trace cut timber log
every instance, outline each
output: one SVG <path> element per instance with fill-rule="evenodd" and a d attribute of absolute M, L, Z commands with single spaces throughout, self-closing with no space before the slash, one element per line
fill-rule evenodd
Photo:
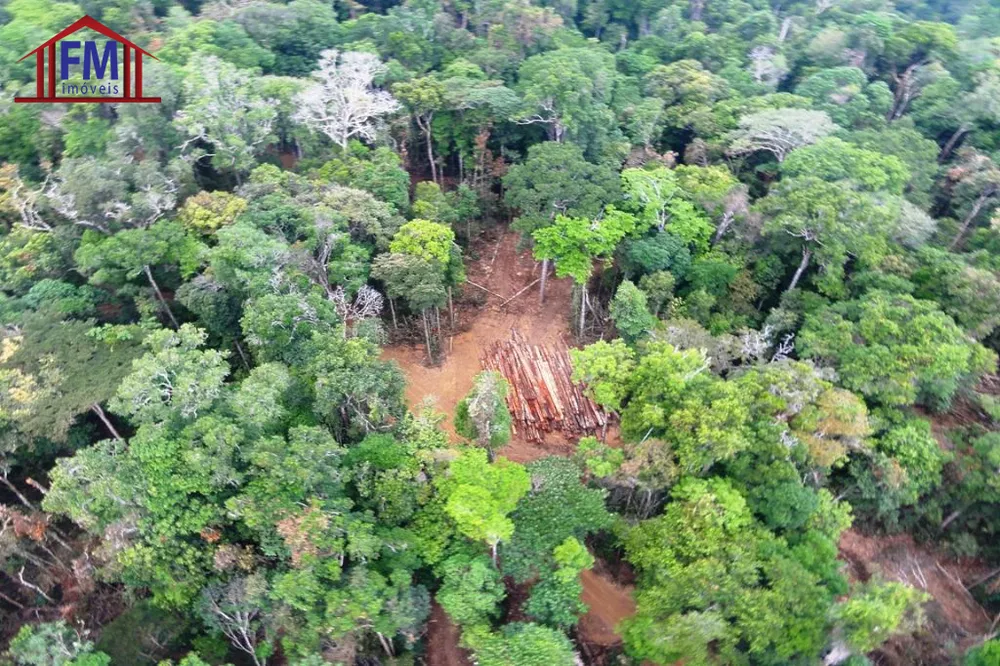
<path fill-rule="evenodd" d="M 481 362 L 484 369 L 497 371 L 502 374 L 510 386 L 507 397 L 507 406 L 512 416 L 514 433 L 522 433 L 528 441 L 542 443 L 546 433 L 558 432 L 570 436 L 593 435 L 605 429 L 613 417 L 585 395 L 582 385 L 572 381 L 572 367 L 567 346 L 563 343 L 554 348 L 529 344 L 517 329 L 512 329 L 511 338 L 493 343 L 482 352 Z"/>

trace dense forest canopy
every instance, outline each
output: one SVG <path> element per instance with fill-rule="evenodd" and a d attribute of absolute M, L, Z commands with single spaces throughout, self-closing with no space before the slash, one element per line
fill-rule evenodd
<path fill-rule="evenodd" d="M 726 665 L 1000 664 L 1000 404 L 1000 6 L 991 0 L 451 0 L 182 0 L 0 0 L 0 663 L 14 666 L 432 664 L 450 626 L 452 663 L 503 665 L 645 664 Z M 463 325 L 482 314 L 487 295 L 538 303 L 538 319 L 559 317 L 575 380 L 614 423 L 573 439 L 571 456 L 540 448 L 519 463 L 504 454 L 515 433 L 509 374 L 470 368 L 468 393 L 449 414 L 407 396 L 407 375 L 385 350 L 416 346 L 426 366 L 446 364 Z M 160 104 L 14 104 L 14 96 L 35 94 L 35 63 L 23 55 L 86 14 L 146 49 L 143 90 Z M 958 586 L 987 624 L 945 636 L 924 572 L 864 571 L 842 554 L 844 534 L 894 538 L 970 567 Z M 579 623 L 588 610 L 585 580 L 610 572 L 629 585 L 634 606 L 599 651 Z M 468 270 L 514 235 L 536 271 L 518 293 L 496 294 Z"/>

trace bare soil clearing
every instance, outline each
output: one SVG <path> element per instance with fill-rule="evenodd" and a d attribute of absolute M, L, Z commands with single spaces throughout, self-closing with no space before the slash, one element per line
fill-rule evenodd
<path fill-rule="evenodd" d="M 537 285 L 502 307 L 501 303 L 540 277 L 540 267 L 528 251 L 518 251 L 518 233 L 499 228 L 475 247 L 479 257 L 467 265 L 467 279 L 495 293 L 491 294 L 466 284 L 457 304 L 459 331 L 444 340 L 444 359 L 438 366 L 427 366 L 425 349 L 420 345 L 395 345 L 384 349 L 383 357 L 398 361 L 407 379 L 406 397 L 412 408 L 428 397 L 439 411 L 452 415 L 459 401 L 471 390 L 474 376 L 482 370 L 480 359 L 482 353 L 491 343 L 509 338 L 514 328 L 534 344 L 554 346 L 559 342 L 570 345 L 574 342 L 568 328 L 571 309 L 572 280 L 548 277 L 545 304 L 539 306 Z M 555 433 L 550 433 L 539 446 L 517 435 L 500 454 L 518 462 L 525 462 L 553 454 L 566 455 L 576 444 Z M 455 441 L 459 441 L 450 419 L 443 425 Z"/>
<path fill-rule="evenodd" d="M 907 534 L 887 536 L 866 536 L 852 529 L 843 534 L 840 541 L 840 557 L 848 564 L 848 575 L 851 580 L 866 581 L 875 575 L 885 580 L 902 582 L 926 591 L 934 598 L 924 606 L 927 621 L 922 631 L 912 635 L 894 638 L 875 653 L 875 663 L 890 666 L 953 664 L 956 656 L 975 644 L 990 631 L 992 619 L 964 587 L 986 572 L 986 567 L 976 561 L 956 560 L 917 543 Z"/>

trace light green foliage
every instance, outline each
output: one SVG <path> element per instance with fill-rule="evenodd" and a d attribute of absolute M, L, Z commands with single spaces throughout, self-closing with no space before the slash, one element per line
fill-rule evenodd
<path fill-rule="evenodd" d="M 87 231 L 75 255 L 76 262 L 90 277 L 91 282 L 98 285 L 109 284 L 116 286 L 141 276 L 144 283 L 147 278 L 143 273 L 147 266 L 163 265 L 176 266 L 183 277 L 191 276 L 200 264 L 204 246 L 192 236 L 186 233 L 182 226 L 172 221 L 161 221 L 145 229 L 126 229 L 112 236 L 105 236 Z"/>
<path fill-rule="evenodd" d="M 787 177 L 813 176 L 830 182 L 849 180 L 858 183 L 862 189 L 875 192 L 883 191 L 901 195 L 904 187 L 911 178 L 907 168 L 899 158 L 856 147 L 836 137 L 826 137 L 813 145 L 801 148 L 790 155 L 782 165 L 782 173 Z"/>
<path fill-rule="evenodd" d="M 216 169 L 233 173 L 238 178 L 253 168 L 255 159 L 266 147 L 267 142 L 272 138 L 272 127 L 277 115 L 275 100 L 262 96 L 260 79 L 212 55 L 200 55 L 191 59 L 185 68 L 184 91 L 189 103 L 175 121 L 176 128 L 186 137 L 185 146 L 190 154 L 198 157 L 209 155 L 212 164 Z M 207 149 L 197 144 L 207 144 Z"/>
<path fill-rule="evenodd" d="M 427 220 L 417 219 L 403 225 L 396 234 L 391 243 L 389 248 L 391 252 L 410 255 L 443 267 L 449 263 L 451 245 L 454 243 L 454 233 L 445 225 Z"/>
<path fill-rule="evenodd" d="M 340 322 L 332 303 L 314 290 L 305 293 L 266 294 L 246 300 L 240 323 L 240 328 L 249 346 L 260 362 L 279 360 L 289 364 L 302 363 L 307 353 L 305 347 L 316 333 L 328 333 L 334 330 Z"/>
<path fill-rule="evenodd" d="M 636 214 L 638 219 L 635 231 L 640 232 L 653 227 L 662 232 L 666 230 L 683 240 L 697 250 L 706 250 L 713 230 L 710 222 L 703 212 L 698 210 L 680 186 L 677 173 L 664 167 L 653 169 L 627 169 L 622 172 L 622 186 L 625 209 Z"/>
<path fill-rule="evenodd" d="M 479 666 L 507 666 L 512 663 L 527 666 L 573 666 L 576 662 L 576 654 L 570 641 L 561 631 L 530 623 L 513 623 L 504 626 L 502 630 L 496 633 L 478 632 L 471 636 L 462 636 L 474 652 Z"/>
<path fill-rule="evenodd" d="M 371 150 L 356 141 L 350 141 L 348 152 L 325 163 L 316 171 L 320 179 L 329 181 L 342 185 L 367 191 L 374 195 L 378 200 L 393 205 L 398 213 L 405 213 L 409 207 L 409 176 L 402 167 L 400 157 L 388 147 L 382 146 Z"/>
<path fill-rule="evenodd" d="M 930 191 L 934 184 L 939 168 L 936 158 L 939 151 L 938 145 L 901 121 L 897 121 L 887 128 L 864 130 L 849 133 L 844 138 L 866 150 L 897 158 L 903 162 L 910 176 L 906 187 L 905 196 L 914 203 L 924 208 L 928 207 L 931 202 Z"/>
<path fill-rule="evenodd" d="M 629 280 L 625 280 L 620 284 L 610 305 L 610 315 L 615 324 L 617 330 L 628 340 L 633 341 L 642 337 L 655 325 L 656 319 L 649 311 L 646 293 L 642 291 Z"/>
<path fill-rule="evenodd" d="M 171 34 L 163 49 L 163 61 L 182 65 L 197 54 L 213 55 L 241 68 L 248 69 L 263 67 L 270 68 L 274 62 L 274 54 L 253 42 L 242 26 L 233 21 L 200 20 L 191 22 Z"/>
<path fill-rule="evenodd" d="M 667 129 L 678 130 L 693 129 L 698 135 L 712 135 L 718 130 L 712 111 L 713 103 L 727 96 L 728 92 L 725 80 L 709 71 L 697 60 L 681 59 L 675 62 L 657 65 L 643 77 L 644 91 L 649 95 L 662 99 L 665 105 L 662 115 L 662 123 Z"/>
<path fill-rule="evenodd" d="M 570 355 L 574 367 L 573 380 L 583 382 L 591 398 L 604 407 L 619 412 L 628 393 L 629 381 L 635 368 L 635 352 L 619 339 L 609 343 L 602 340 L 581 349 L 570 349 Z"/>
<path fill-rule="evenodd" d="M 608 258 L 619 241 L 634 228 L 634 220 L 628 215 L 617 213 L 595 221 L 558 215 L 551 225 L 538 229 L 533 234 L 535 245 L 533 253 L 536 260 L 554 260 L 556 265 L 556 275 L 560 277 L 571 276 L 577 284 L 583 285 L 589 280 L 594 259 Z"/>
<path fill-rule="evenodd" d="M 484 624 L 495 618 L 499 611 L 499 605 L 505 595 L 505 589 L 499 572 L 487 556 L 454 555 L 440 565 L 442 572 L 442 584 L 436 595 L 436 599 L 454 622 L 461 626 L 472 626 Z"/>
<path fill-rule="evenodd" d="M 212 234 L 220 228 L 231 224 L 247 209 L 247 202 L 239 197 L 223 191 L 209 192 L 203 191 L 185 201 L 184 205 L 178 212 L 178 218 L 183 225 L 195 231 L 205 234 Z"/>
<path fill-rule="evenodd" d="M 438 484 L 441 492 L 446 498 L 445 511 L 454 522 L 460 533 L 475 541 L 483 541 L 495 550 L 499 543 L 510 538 L 514 531 L 514 524 L 509 515 L 530 486 L 529 475 L 523 466 L 500 457 L 493 463 L 487 462 L 486 452 L 480 449 L 465 449 L 450 465 L 446 477 L 439 479 Z"/>
<path fill-rule="evenodd" d="M 629 378 L 629 402 L 622 411 L 622 432 L 626 438 L 635 441 L 651 436 L 663 439 L 672 447 L 682 470 L 688 473 L 702 473 L 718 461 L 728 458 L 749 446 L 745 424 L 748 406 L 735 385 L 712 376 L 708 369 L 708 361 L 700 351 L 679 351 L 666 343 L 651 343 Z"/>
<path fill-rule="evenodd" d="M 476 376 L 472 390 L 456 407 L 454 419 L 456 432 L 468 438 L 476 440 L 480 446 L 490 449 L 504 445 L 509 441 L 511 433 L 511 416 L 505 400 L 508 390 L 508 384 L 500 373 L 492 371 L 485 371 Z"/>
<path fill-rule="evenodd" d="M 918 629 L 923 621 L 922 604 L 930 598 L 928 594 L 901 583 L 873 581 L 853 593 L 851 598 L 833 608 L 832 618 L 843 628 L 848 645 L 862 653 L 870 651 L 895 634 Z"/>
<path fill-rule="evenodd" d="M 893 295 L 882 292 L 873 292 L 860 299 L 826 307 L 806 318 L 799 338 L 803 356 L 834 365 L 843 385 L 873 400 L 889 405 L 907 405 L 919 401 L 932 406 L 947 406 L 962 382 L 977 376 L 993 363 L 993 353 L 967 339 L 953 321 L 931 302 L 919 300 L 907 295 Z"/>
<path fill-rule="evenodd" d="M 813 174 L 794 179 L 783 180 L 773 193 L 760 202 L 759 209 L 766 217 L 764 231 L 765 235 L 797 238 L 802 247 L 803 260 L 807 266 L 813 254 L 823 269 L 823 274 L 817 285 L 824 293 L 834 296 L 843 295 L 842 279 L 845 264 L 850 256 L 867 265 L 875 264 L 886 249 L 886 242 L 893 220 L 892 211 L 867 194 L 856 190 L 847 182 L 825 182 Z"/>
<path fill-rule="evenodd" d="M 991 640 L 971 649 L 964 657 L 963 666 L 989 666 L 992 664 L 1000 662 L 1000 641 L 996 640 Z"/>
<path fill-rule="evenodd" d="M 594 437 L 583 437 L 579 442 L 575 453 L 575 457 L 589 473 L 599 478 L 611 476 L 619 469 L 624 461 L 624 452 L 620 449 L 610 447 L 600 442 Z"/>
<path fill-rule="evenodd" d="M 625 647 L 633 657 L 666 664 L 681 659 L 700 664 L 714 664 L 712 654 L 724 660 L 735 658 L 735 649 L 740 640 L 748 641 L 748 652 L 762 660 L 787 660 L 796 655 L 814 658 L 825 645 L 826 610 L 834 597 L 782 542 L 755 522 L 742 496 L 726 480 L 716 478 L 705 480 L 687 479 L 677 486 L 662 516 L 642 522 L 627 533 L 624 543 L 629 559 L 639 570 L 638 613 L 624 623 Z"/>
<path fill-rule="evenodd" d="M 13 659 L 15 664 L 26 666 L 110 666 L 110 658 L 102 652 L 94 652 L 94 643 L 86 639 L 86 632 L 81 633 L 69 627 L 64 620 L 35 625 L 25 624 L 11 641 L 6 655 Z"/>
<path fill-rule="evenodd" d="M 230 371 L 225 362 L 226 353 L 210 349 L 201 349 L 206 339 L 205 332 L 187 323 L 177 331 L 163 329 L 149 334 L 142 342 L 151 350 L 133 362 L 131 374 L 124 378 L 109 406 L 113 411 L 129 417 L 137 424 L 165 421 L 172 418 L 191 419 L 208 410 L 221 395 L 223 382 Z"/>
<path fill-rule="evenodd" d="M 995 70 L 1000 11 L 986 0 L 923 3 L 592 0 L 185 2 L 7 0 L 0 10 L 0 72 L 7 99 L 36 92 L 33 49 L 86 13 L 145 48 L 143 91 L 161 104 L 0 104 L 0 495 L 0 555 L 5 665 L 126 666 L 188 655 L 180 663 L 403 663 L 434 656 L 426 623 L 432 596 L 461 628 L 462 644 L 480 666 L 571 666 L 593 656 L 573 645 L 594 558 L 634 567 L 637 613 L 620 625 L 624 661 L 692 666 L 811 666 L 824 660 L 859 665 L 888 638 L 915 629 L 921 595 L 896 584 L 847 585 L 837 545 L 855 514 L 865 532 L 908 532 L 955 554 L 996 560 L 1000 533 L 1000 409 L 993 385 L 1000 320 L 1000 167 L 1000 77 Z M 438 414 L 405 386 L 413 358 L 391 349 L 422 334 L 431 366 L 482 305 L 485 291 L 460 288 L 466 273 L 502 301 L 538 277 L 509 264 L 508 222 L 546 267 L 573 281 L 581 336 L 602 341 L 570 352 L 575 382 L 615 417 L 616 427 L 579 441 L 575 455 L 518 464 L 492 457 L 513 433 L 503 377 L 480 373 L 452 414 Z M 930 664 L 961 658 L 946 641 L 920 640 L 904 658 Z M 75 623 L 48 623 L 62 608 L 102 629 L 96 649 Z M 511 301 L 515 311 L 543 295 L 544 281 Z M 977 666 L 994 658 L 989 642 L 966 657 Z M 962 405 L 959 419 L 918 415 Z M 457 433 L 476 447 L 449 449 Z M 69 78 L 82 83 L 83 53 Z M 362 111 L 353 121 L 329 109 Z M 99 608 L 122 609 L 110 623 Z"/>
<path fill-rule="evenodd" d="M 936 488 L 941 480 L 941 470 L 946 457 L 933 435 L 928 421 L 917 419 L 910 419 L 902 424 L 893 427 L 878 438 L 876 445 L 877 450 L 891 457 L 901 466 L 906 478 L 900 481 L 900 485 L 906 487 L 907 495 L 915 502 L 919 496 Z"/>
<path fill-rule="evenodd" d="M 990 305 L 1000 297 L 1000 281 L 995 272 L 971 265 L 955 255 L 936 248 L 925 247 L 920 250 L 921 265 L 910 278 L 916 286 L 914 296 L 936 301 L 941 309 L 955 319 L 956 323 L 978 340 L 982 339 L 995 329 L 1000 322 L 1000 313 Z"/>

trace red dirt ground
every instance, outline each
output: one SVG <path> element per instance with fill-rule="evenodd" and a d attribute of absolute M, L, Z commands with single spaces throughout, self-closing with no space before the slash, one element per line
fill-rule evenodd
<path fill-rule="evenodd" d="M 473 663 L 467 651 L 458 646 L 460 631 L 457 625 L 452 622 L 444 611 L 434 600 L 431 606 L 431 613 L 427 625 L 427 650 L 424 662 L 426 666 L 472 666 Z"/>
<path fill-rule="evenodd" d="M 516 328 L 528 339 L 537 344 L 551 344 L 561 339 L 572 345 L 574 341 L 568 329 L 571 307 L 572 280 L 548 278 L 545 305 L 538 305 L 537 284 L 501 309 L 500 304 L 539 277 L 540 267 L 527 251 L 517 252 L 517 232 L 503 231 L 494 234 L 477 247 L 480 257 L 466 266 L 468 279 L 504 297 L 488 294 L 470 285 L 464 285 L 465 302 L 469 304 L 478 301 L 481 306 L 459 304 L 459 331 L 444 341 L 445 359 L 437 366 L 427 366 L 425 349 L 420 345 L 395 345 L 384 350 L 383 357 L 396 360 L 407 377 L 407 398 L 412 407 L 429 397 L 439 410 L 450 416 L 458 403 L 472 387 L 473 378 L 481 371 L 480 353 L 491 342 L 509 337 L 512 328 Z M 548 437 L 541 447 L 515 437 L 500 454 L 512 460 L 525 462 L 553 454 L 567 455 L 576 444 L 556 435 Z M 454 441 L 459 441 L 449 420 L 444 424 Z"/>
<path fill-rule="evenodd" d="M 912 635 L 894 638 L 874 654 L 875 662 L 881 666 L 946 665 L 956 663 L 956 656 L 979 641 L 990 629 L 992 619 L 964 587 L 985 573 L 986 567 L 975 561 L 956 560 L 927 547 L 915 543 L 911 535 L 867 536 L 852 529 L 845 532 L 840 539 L 840 556 L 847 564 L 849 578 L 853 581 L 865 581 L 876 575 L 885 580 L 899 581 L 924 590 L 933 597 L 924 607 L 926 622 L 922 630 Z"/>
<path fill-rule="evenodd" d="M 633 588 L 619 585 L 605 573 L 596 573 L 592 570 L 585 570 L 582 575 L 583 590 L 582 599 L 590 609 L 580 620 L 578 631 L 582 638 L 591 643 L 604 646 L 615 645 L 621 642 L 621 638 L 616 632 L 616 627 L 621 621 L 635 613 L 636 606 L 631 594 Z"/>

